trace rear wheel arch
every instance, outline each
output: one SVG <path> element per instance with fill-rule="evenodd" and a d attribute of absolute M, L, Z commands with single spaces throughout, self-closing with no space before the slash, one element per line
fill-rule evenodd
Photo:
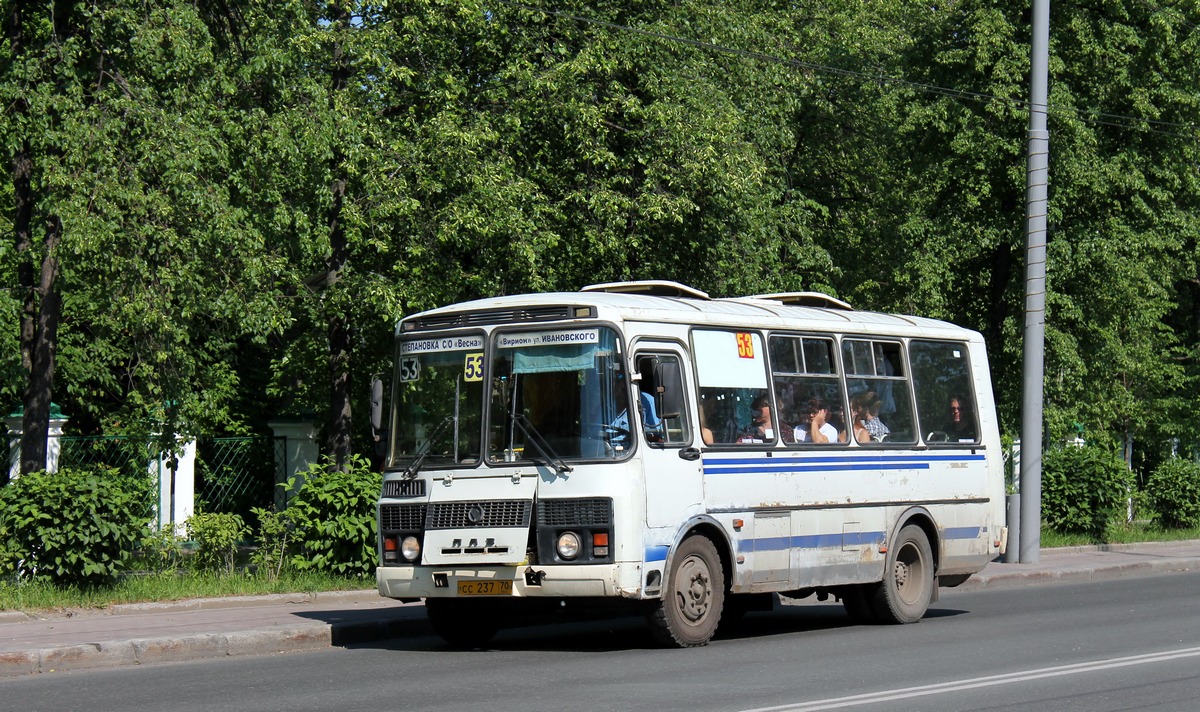
<path fill-rule="evenodd" d="M 914 507 L 903 514 L 897 521 L 889 535 L 886 545 L 890 546 L 902 529 L 909 525 L 917 525 L 924 531 L 932 553 L 936 576 L 936 571 L 940 566 L 942 555 L 942 541 L 933 515 L 924 507 Z"/>

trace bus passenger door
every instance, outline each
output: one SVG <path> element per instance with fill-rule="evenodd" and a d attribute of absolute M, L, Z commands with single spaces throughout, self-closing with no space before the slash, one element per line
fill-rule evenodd
<path fill-rule="evenodd" d="M 633 365 L 640 377 L 637 383 L 641 414 L 640 421 L 641 427 L 639 452 L 644 474 L 647 520 L 648 527 L 673 527 L 700 509 L 702 500 L 702 469 L 691 418 L 687 407 L 688 361 L 681 347 L 673 343 L 639 341 L 634 346 Z"/>

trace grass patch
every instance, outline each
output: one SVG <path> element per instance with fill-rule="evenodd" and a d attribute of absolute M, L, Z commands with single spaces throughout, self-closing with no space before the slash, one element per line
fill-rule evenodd
<path fill-rule="evenodd" d="M 1042 548 L 1053 548 L 1083 546 L 1102 544 L 1127 544 L 1153 542 L 1167 542 L 1200 539 L 1200 528 L 1164 529 L 1151 522 L 1137 521 L 1129 525 L 1109 526 L 1105 532 L 1102 541 L 1084 534 L 1064 533 L 1048 528 L 1042 528 L 1040 543 Z"/>
<path fill-rule="evenodd" d="M 273 580 L 260 576 L 189 573 L 123 577 L 113 585 L 84 588 L 76 587 L 58 587 L 44 580 L 16 583 L 0 580 L 0 610 L 17 610 L 29 612 L 74 609 L 102 609 L 116 604 L 177 601 L 196 598 L 374 589 L 374 578 L 348 578 L 313 572 L 285 573 Z"/>

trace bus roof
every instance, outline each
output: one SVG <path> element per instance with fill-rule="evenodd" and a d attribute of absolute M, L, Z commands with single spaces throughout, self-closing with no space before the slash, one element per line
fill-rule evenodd
<path fill-rule="evenodd" d="M 636 321 L 703 325 L 717 327 L 827 331 L 968 339 L 982 339 L 976 332 L 947 322 L 923 317 L 854 310 L 843 301 L 815 293 L 793 293 L 712 299 L 702 292 L 674 283 L 655 282 L 659 287 L 643 292 L 631 289 L 603 289 L 611 285 L 596 285 L 579 292 L 536 293 L 485 298 L 437 308 L 409 316 L 397 324 L 397 334 L 512 324 L 535 326 L 542 322 L 582 318 L 579 308 L 594 307 L 591 317 L 614 322 Z M 682 296 L 690 292 L 701 296 Z"/>

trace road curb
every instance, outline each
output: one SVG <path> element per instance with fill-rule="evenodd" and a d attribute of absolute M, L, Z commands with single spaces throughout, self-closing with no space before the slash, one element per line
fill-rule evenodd
<path fill-rule="evenodd" d="M 964 591 L 1000 589 L 1034 584 L 1057 583 L 1079 583 L 1134 576 L 1164 573 L 1175 573 L 1200 570 L 1200 559 L 1185 558 L 1117 564 L 1069 569 L 1032 570 L 1028 571 L 1013 570 L 991 573 L 985 571 L 974 575 L 955 589 Z"/>
<path fill-rule="evenodd" d="M 240 656 L 289 653 L 375 642 L 413 634 L 413 620 L 392 617 L 342 624 L 318 624 L 214 634 L 201 634 L 68 645 L 31 651 L 0 653 L 0 678 L 22 677 L 32 674 L 62 672 Z"/>

